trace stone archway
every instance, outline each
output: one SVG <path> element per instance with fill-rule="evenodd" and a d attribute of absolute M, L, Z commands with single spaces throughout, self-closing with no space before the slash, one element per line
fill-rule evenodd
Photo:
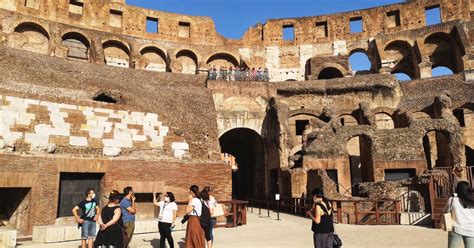
<path fill-rule="evenodd" d="M 266 190 L 265 188 L 266 182 L 266 169 L 265 165 L 266 161 L 264 142 L 261 136 L 253 130 L 246 128 L 235 128 L 223 134 L 219 139 L 222 153 L 228 153 L 235 157 L 238 169 L 232 176 L 232 194 L 234 199 L 249 199 L 253 197 L 264 195 Z"/>

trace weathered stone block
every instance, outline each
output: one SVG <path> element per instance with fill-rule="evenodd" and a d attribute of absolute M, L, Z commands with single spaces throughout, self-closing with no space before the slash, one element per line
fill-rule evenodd
<path fill-rule="evenodd" d="M 4 228 L 0 228 L 0 247 L 3 248 L 7 248 L 16 247 L 17 231 L 15 230 Z"/>
<path fill-rule="evenodd" d="M 114 157 L 120 155 L 121 151 L 121 148 L 117 147 L 107 147 L 107 146 L 103 148 L 103 155 L 105 156 Z"/>
<path fill-rule="evenodd" d="M 72 146 L 87 147 L 88 145 L 88 141 L 86 137 L 82 137 L 72 136 L 70 138 L 69 144 Z"/>
<path fill-rule="evenodd" d="M 42 134 L 29 133 L 25 133 L 25 142 L 30 143 L 33 147 L 38 146 L 47 146 L 49 142 L 49 133 L 48 135 Z"/>

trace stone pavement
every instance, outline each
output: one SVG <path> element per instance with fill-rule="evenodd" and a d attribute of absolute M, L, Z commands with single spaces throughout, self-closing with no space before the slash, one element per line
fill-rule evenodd
<path fill-rule="evenodd" d="M 312 247 L 312 233 L 310 229 L 310 221 L 304 218 L 283 214 L 280 215 L 281 220 L 277 222 L 275 213 L 271 213 L 271 218 L 267 218 L 266 214 L 260 217 L 257 213 L 248 213 L 248 225 L 235 228 L 220 228 L 215 230 L 215 248 L 235 248 L 239 247 L 243 248 L 254 247 L 264 248 L 287 247 Z M 399 248 L 403 247 L 410 248 L 444 248 L 447 244 L 447 233 L 442 231 L 423 227 L 405 226 L 371 226 L 337 225 L 336 228 L 343 241 L 343 248 Z M 130 247 L 134 248 L 159 247 L 159 233 L 136 235 Z M 19 247 L 37 248 L 42 247 L 78 247 L 80 242 L 71 242 L 45 245 L 35 244 L 28 242 L 19 245 Z M 181 224 L 178 224 L 177 229 L 173 234 L 176 243 L 180 245 L 184 244 L 183 240 L 185 233 L 181 228 Z"/>

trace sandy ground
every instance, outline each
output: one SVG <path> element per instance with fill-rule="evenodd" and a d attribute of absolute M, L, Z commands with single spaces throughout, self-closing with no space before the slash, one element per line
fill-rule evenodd
<path fill-rule="evenodd" d="M 263 248 L 278 247 L 313 247 L 312 238 L 312 233 L 310 229 L 310 220 L 303 218 L 284 214 L 280 214 L 280 221 L 276 220 L 276 214 L 272 213 L 270 218 L 266 218 L 266 211 L 264 216 L 260 216 L 256 213 L 248 213 L 248 225 L 235 228 L 223 228 L 215 229 L 215 239 L 214 248 L 255 247 Z M 442 231 L 423 227 L 405 226 L 366 226 L 344 225 L 336 225 L 336 230 L 343 242 L 343 247 L 352 248 L 399 248 L 403 247 L 422 248 L 440 248 L 447 247 L 447 233 Z M 135 235 L 131 245 L 132 248 L 159 247 L 159 233 Z M 78 247 L 80 242 L 72 242 L 53 244 L 34 244 L 30 242 L 19 244 L 19 247 Z M 184 238 L 185 232 L 178 223 L 177 230 L 172 233 L 175 241 L 175 247 L 184 247 Z"/>

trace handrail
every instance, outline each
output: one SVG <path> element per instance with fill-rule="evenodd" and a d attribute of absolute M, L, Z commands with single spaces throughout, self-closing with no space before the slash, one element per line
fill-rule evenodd
<path fill-rule="evenodd" d="M 364 199 L 340 200 L 332 199 L 328 199 L 333 207 L 335 215 L 334 218 L 337 223 L 343 223 L 343 214 L 348 217 L 348 224 L 400 224 L 400 200 L 394 199 L 382 199 L 378 200 Z M 312 200 L 304 197 L 300 198 L 284 197 L 280 197 L 280 201 L 277 201 L 268 197 L 263 197 L 259 199 L 254 198 L 250 200 L 250 206 L 258 208 L 261 215 L 261 209 L 265 208 L 269 210 L 279 210 L 287 213 L 305 216 L 307 211 L 312 208 Z M 365 210 L 367 205 L 371 205 L 370 210 Z M 351 220 L 350 216 L 355 216 L 354 220 Z M 271 214 L 267 211 L 268 217 Z"/>

